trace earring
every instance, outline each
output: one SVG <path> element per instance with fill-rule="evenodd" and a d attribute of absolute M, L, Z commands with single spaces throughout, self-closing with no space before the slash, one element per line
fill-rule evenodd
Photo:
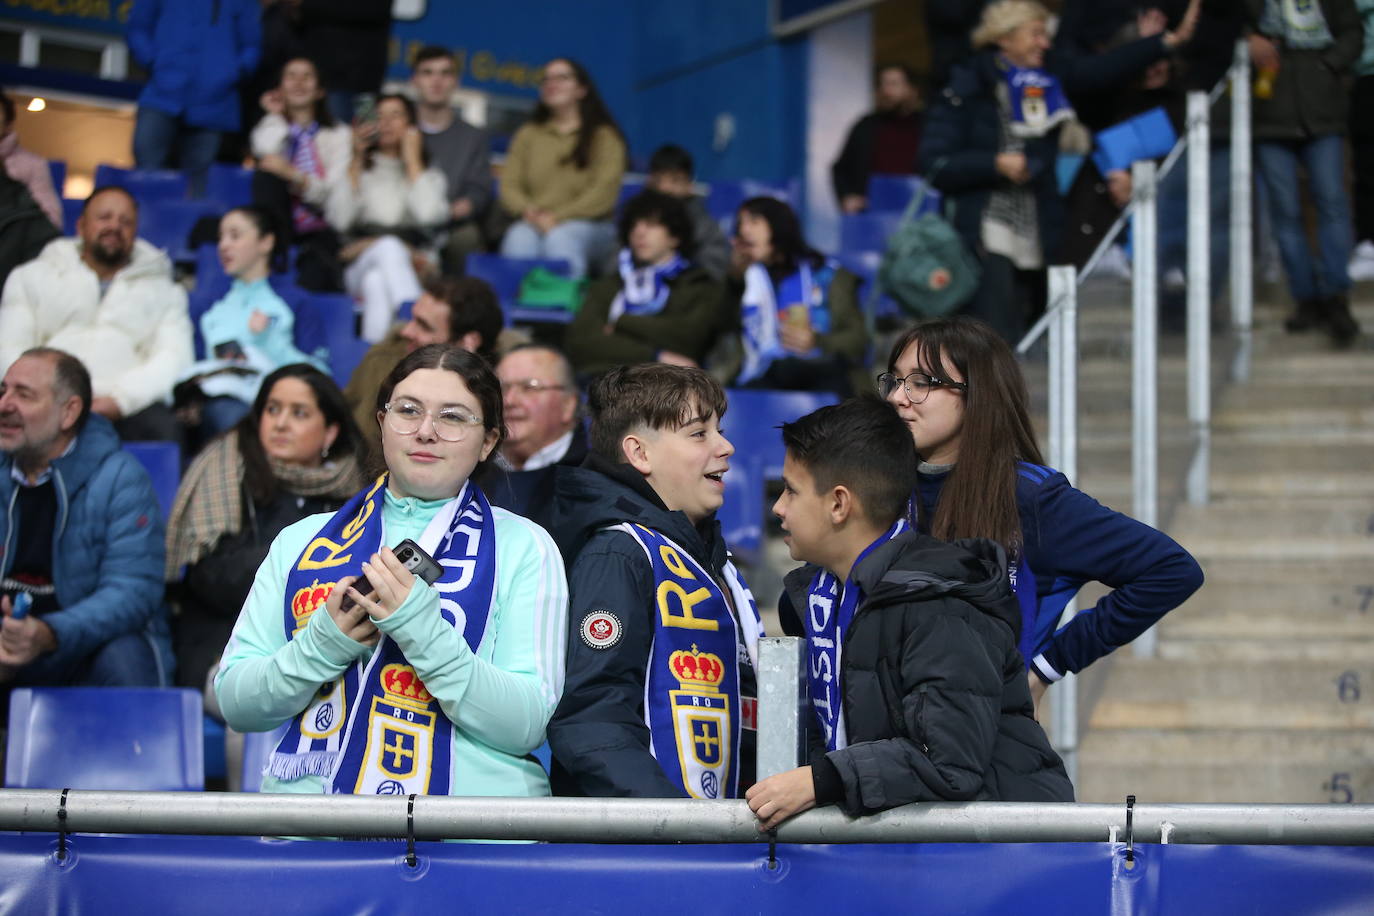
<path fill-rule="evenodd" d="M 321 459 L 327 459 L 329 455 L 329 446 L 327 445 L 322 448 L 321 453 Z"/>

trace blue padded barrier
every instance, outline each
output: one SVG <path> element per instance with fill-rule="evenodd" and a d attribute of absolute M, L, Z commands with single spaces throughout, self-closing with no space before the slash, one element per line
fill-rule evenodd
<path fill-rule="evenodd" d="M 71 788 L 96 790 L 197 791 L 204 789 L 203 702 L 200 691 L 183 688 L 66 687 L 62 688 L 15 688 L 11 694 L 5 780 L 7 788 Z"/>
<path fill-rule="evenodd" d="M 1374 895 L 1374 847 L 1149 845 L 1136 843 L 1133 867 L 1125 867 L 1123 845 L 1110 843 L 1006 844 L 777 845 L 775 867 L 769 868 L 768 845 L 490 844 L 416 843 L 417 867 L 405 865 L 405 840 L 309 842 L 237 837 L 70 836 L 67 860 L 58 861 L 53 834 L 0 835 L 5 910 L 16 913 L 233 914 L 257 904 L 284 914 L 451 912 L 459 900 L 464 912 L 555 914 L 651 912 L 821 914 L 850 913 L 1001 914 L 1025 911 L 1074 914 L 1270 914 L 1367 912 Z"/>

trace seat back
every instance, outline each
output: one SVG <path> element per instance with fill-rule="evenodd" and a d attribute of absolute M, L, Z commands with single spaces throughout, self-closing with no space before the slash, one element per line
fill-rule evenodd
<path fill-rule="evenodd" d="M 202 218 L 219 216 L 223 208 L 217 201 L 196 200 L 153 199 L 140 202 L 139 221 L 139 236 L 167 253 L 175 263 L 193 263 L 198 261 L 198 252 L 190 247 L 189 238 L 191 231 Z"/>
<path fill-rule="evenodd" d="M 98 188 L 112 185 L 121 187 L 130 192 L 141 204 L 154 200 L 182 200 L 188 196 L 189 182 L 186 173 L 174 170 L 126 169 L 106 164 L 96 166 L 94 185 Z"/>
<path fill-rule="evenodd" d="M 541 266 L 557 276 L 567 277 L 571 275 L 571 264 L 565 260 L 536 258 L 510 258 L 499 255 L 474 253 L 467 256 L 466 273 L 485 281 L 491 285 L 500 302 L 507 324 L 516 321 L 567 323 L 573 315 L 569 312 L 550 308 L 523 308 L 519 302 L 519 291 L 522 280 L 529 271 Z"/>
<path fill-rule="evenodd" d="M 260 792 L 263 774 L 271 754 L 281 740 L 290 723 L 286 722 L 269 732 L 249 732 L 244 734 L 243 751 L 241 769 L 241 792 Z"/>
<path fill-rule="evenodd" d="M 51 178 L 55 191 L 58 197 L 62 197 L 64 192 L 65 180 L 67 172 L 67 163 L 62 160 L 48 160 L 48 162 Z"/>
<path fill-rule="evenodd" d="M 727 392 L 728 409 L 722 422 L 724 433 L 734 446 L 737 456 L 759 461 L 764 480 L 781 479 L 784 451 L 779 427 L 782 423 L 793 421 L 821 407 L 837 403 L 840 399 L 832 392 L 809 392 L 754 389 L 734 389 Z M 731 457 L 732 464 L 737 463 L 737 458 Z"/>
<path fill-rule="evenodd" d="M 252 186 L 254 170 L 224 163 L 212 163 L 208 170 L 205 194 L 206 199 L 216 201 L 223 205 L 226 209 L 241 206 L 247 206 L 253 203 Z"/>
<path fill-rule="evenodd" d="M 159 441 L 130 441 L 123 444 L 124 450 L 136 458 L 149 474 L 163 514 L 164 521 L 169 518 L 180 480 L 181 466 L 180 448 L 176 443 Z"/>
<path fill-rule="evenodd" d="M 204 787 L 202 720 L 203 701 L 199 691 L 185 688 L 68 687 L 64 688 L 15 688 L 11 694 L 5 782 L 7 788 L 30 788 L 153 791 L 201 791 Z"/>

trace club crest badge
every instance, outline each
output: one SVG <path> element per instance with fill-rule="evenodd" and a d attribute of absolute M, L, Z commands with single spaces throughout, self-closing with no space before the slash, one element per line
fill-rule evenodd
<path fill-rule="evenodd" d="M 580 628 L 580 634 L 583 641 L 588 647 L 595 649 L 607 649 L 615 645 L 621 638 L 623 633 L 622 625 L 617 615 L 605 610 L 595 610 L 585 615 Z"/>

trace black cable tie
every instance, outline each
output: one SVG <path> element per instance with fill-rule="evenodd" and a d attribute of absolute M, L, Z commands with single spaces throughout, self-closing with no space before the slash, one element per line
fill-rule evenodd
<path fill-rule="evenodd" d="M 66 827 L 68 816 L 66 807 L 68 795 L 70 788 L 64 788 L 61 792 L 57 814 L 58 822 L 58 837 L 59 843 L 56 857 L 59 862 L 65 862 L 67 855 L 67 831 Z"/>
<path fill-rule="evenodd" d="M 1126 839 L 1127 847 L 1125 859 L 1128 864 L 1134 864 L 1133 837 L 1133 811 L 1136 801 L 1136 795 L 1128 795 L 1126 801 Z"/>
<path fill-rule="evenodd" d="M 408 867 L 415 868 L 418 864 L 415 849 L 414 816 L 414 806 L 417 795 L 412 793 L 408 798 L 407 827 L 407 851 L 405 860 Z"/>
<path fill-rule="evenodd" d="M 768 831 L 769 844 L 768 859 L 768 870 L 776 870 L 778 866 L 776 855 L 777 835 L 777 829 L 773 828 Z"/>

